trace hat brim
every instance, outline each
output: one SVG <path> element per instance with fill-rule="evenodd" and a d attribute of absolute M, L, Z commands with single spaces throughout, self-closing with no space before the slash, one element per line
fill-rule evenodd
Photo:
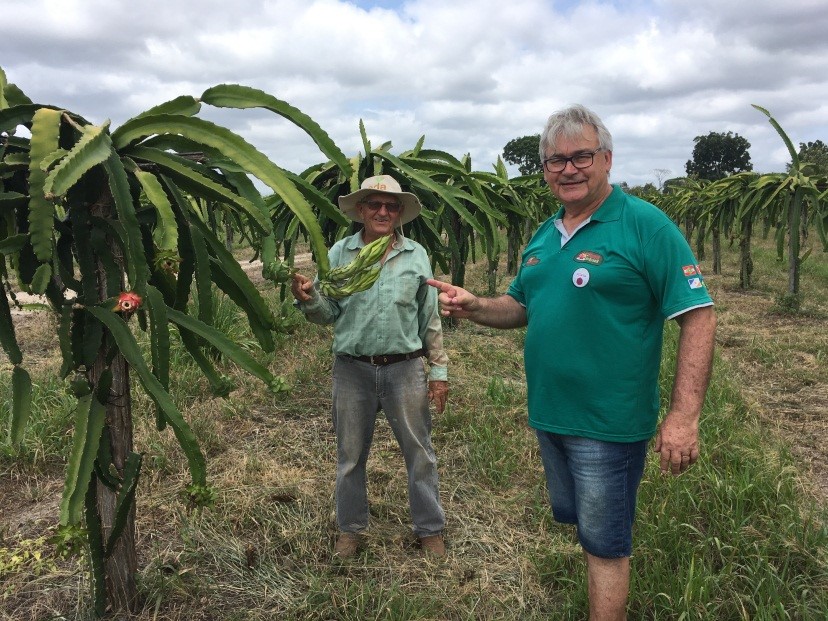
<path fill-rule="evenodd" d="M 389 192 L 370 188 L 358 190 L 350 194 L 338 198 L 339 209 L 350 219 L 356 222 L 364 222 L 359 212 L 358 203 L 368 195 L 380 193 L 385 194 L 389 194 L 398 197 L 403 208 L 400 218 L 400 225 L 405 224 L 415 219 L 420 213 L 422 208 L 419 200 L 417 196 L 408 192 Z"/>

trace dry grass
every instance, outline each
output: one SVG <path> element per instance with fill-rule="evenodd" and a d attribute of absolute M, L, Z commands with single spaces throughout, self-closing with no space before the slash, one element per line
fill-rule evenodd
<path fill-rule="evenodd" d="M 409 526 L 405 478 L 401 455 L 386 423 L 380 419 L 369 464 L 372 523 L 364 553 L 344 565 L 331 564 L 330 551 L 336 531 L 332 513 L 335 440 L 330 421 L 330 328 L 303 325 L 296 335 L 285 338 L 269 365 L 295 385 L 291 394 L 271 396 L 258 382 L 242 379 L 229 400 L 207 398 L 204 386 L 183 379 L 178 397 L 203 444 L 218 499 L 212 510 L 188 514 L 178 496 L 187 479 L 184 460 L 171 433 L 155 431 L 149 400 L 135 391 L 136 444 L 146 457 L 138 504 L 139 587 L 142 595 L 140 619 L 189 620 L 278 619 L 536 619 L 554 617 L 562 592 L 583 589 L 581 550 L 568 529 L 551 528 L 535 441 L 525 423 L 523 370 L 519 360 L 522 332 L 499 332 L 466 324 L 445 337 L 452 362 L 450 408 L 435 420 L 434 442 L 440 465 L 442 498 L 449 520 L 447 529 L 448 559 L 437 564 L 421 556 Z M 828 442 L 827 394 L 828 306 L 824 297 L 805 298 L 808 314 L 785 315 L 774 312 L 774 292 L 784 289 L 784 272 L 771 266 L 757 276 L 758 290 L 745 293 L 735 289 L 735 258 L 728 257 L 724 276 L 706 275 L 719 311 L 718 349 L 737 379 L 741 391 L 766 425 L 790 442 L 815 493 L 828 497 L 828 464 L 823 448 Z M 0 576 L 0 620 L 85 619 L 86 576 L 78 561 L 56 559 L 41 541 L 46 560 L 39 564 L 31 559 Z M 63 466 L 53 459 L 38 458 L 32 468 L 5 463 L 0 480 L 0 549 L 18 549 L 54 528 Z M 45 313 L 24 313 L 15 319 L 29 369 L 56 369 L 52 327 Z M 475 267 L 469 282 L 483 280 Z M 803 291 L 818 284 L 803 278 Z"/>
<path fill-rule="evenodd" d="M 738 266 L 735 255 L 727 255 L 722 276 L 706 274 L 705 278 L 716 302 L 718 317 L 717 343 L 719 352 L 736 378 L 742 394 L 766 425 L 787 441 L 807 472 L 816 493 L 828 500 L 828 411 L 828 276 L 828 258 L 823 254 L 815 254 L 806 262 L 801 284 L 804 300 L 802 312 L 794 314 L 783 312 L 777 305 L 778 293 L 786 289 L 786 265 L 775 262 L 769 246 L 764 245 L 757 250 L 764 261 L 757 261 L 756 289 L 745 291 L 738 288 Z"/>

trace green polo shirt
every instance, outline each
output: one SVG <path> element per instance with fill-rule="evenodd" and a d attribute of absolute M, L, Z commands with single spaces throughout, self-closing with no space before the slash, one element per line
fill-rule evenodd
<path fill-rule="evenodd" d="M 525 363 L 528 391 L 529 426 L 562 435 L 575 435 L 608 441 L 631 442 L 649 438 L 655 433 L 659 407 L 658 381 L 664 321 L 696 307 L 713 305 L 693 254 L 677 226 L 662 211 L 614 186 L 610 195 L 582 228 L 561 247 L 561 233 L 554 224 L 563 216 L 563 211 L 543 223 L 524 251 L 520 270 L 507 292 L 526 308 L 528 323 L 525 345 Z"/>
<path fill-rule="evenodd" d="M 442 327 L 437 298 L 437 290 L 427 284 L 427 280 L 433 277 L 429 257 L 422 245 L 398 234 L 383 266 L 378 280 L 367 290 L 336 301 L 323 296 L 314 288 L 313 300 L 297 305 L 309 321 L 321 324 L 334 324 L 333 353 L 356 356 L 407 353 L 423 348 L 428 351 L 429 380 L 446 380 L 448 358 L 443 345 Z M 336 242 L 328 253 L 331 268 L 348 263 L 355 258 L 364 245 L 360 232 Z"/>

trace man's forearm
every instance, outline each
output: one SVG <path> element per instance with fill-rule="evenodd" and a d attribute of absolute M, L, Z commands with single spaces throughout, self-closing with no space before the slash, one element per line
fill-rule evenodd
<path fill-rule="evenodd" d="M 477 298 L 479 306 L 469 313 L 469 319 L 479 324 L 500 329 L 505 329 L 521 327 L 527 325 L 526 309 L 512 297 L 505 294 L 497 298 Z"/>
<path fill-rule="evenodd" d="M 715 341 L 716 317 L 712 307 L 705 307 L 689 311 L 677 319 L 680 325 L 679 343 L 676 358 L 676 374 L 672 392 L 670 410 L 698 420 L 711 374 Z"/>

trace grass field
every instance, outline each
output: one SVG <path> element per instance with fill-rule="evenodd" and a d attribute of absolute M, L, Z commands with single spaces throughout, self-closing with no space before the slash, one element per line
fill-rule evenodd
<path fill-rule="evenodd" d="M 364 552 L 344 564 L 331 563 L 330 553 L 336 533 L 332 512 L 335 441 L 330 421 L 330 330 L 297 319 L 274 353 L 261 359 L 295 386 L 290 394 L 273 396 L 260 383 L 236 374 L 238 389 L 226 400 L 213 398 L 194 366 L 177 349 L 173 395 L 200 438 L 218 494 L 213 509 L 189 513 L 179 495 L 187 481 L 185 460 L 171 433 L 154 430 L 154 409 L 142 391 L 135 389 L 136 449 L 144 453 L 144 473 L 138 496 L 137 530 L 141 611 L 135 618 L 151 620 L 406 620 L 584 619 L 586 609 L 585 566 L 573 531 L 551 521 L 535 438 L 526 424 L 521 330 L 501 332 L 464 322 L 445 336 L 450 358 L 450 406 L 435 419 L 434 442 L 439 461 L 442 500 L 448 516 L 446 560 L 437 563 L 422 556 L 410 532 L 403 460 L 385 421 L 379 421 L 368 469 L 372 522 Z M 755 290 L 739 291 L 736 249 L 726 256 L 723 276 L 705 275 L 720 316 L 714 375 L 702 418 L 702 460 L 677 479 L 659 474 L 655 455 L 650 456 L 640 494 L 633 555 L 629 618 L 669 620 L 828 619 L 828 364 L 828 255 L 815 252 L 804 265 L 802 309 L 793 315 L 778 304 L 787 276 L 769 246 L 756 248 Z M 36 381 L 35 410 L 21 450 L 10 447 L 5 430 L 0 435 L 0 614 L 2 620 L 88 619 L 88 578 L 85 558 L 59 558 L 47 540 L 56 523 L 73 404 L 59 379 L 54 326 L 43 311 L 33 311 L 16 317 L 26 363 Z M 254 343 L 228 305 L 220 306 L 226 329 L 239 343 Z M 677 332 L 672 324 L 666 327 L 663 385 L 668 389 Z M 9 368 L 4 361 L 0 378 L 0 426 L 8 429 Z M 470 266 L 467 285 L 484 291 L 484 274 Z"/>

